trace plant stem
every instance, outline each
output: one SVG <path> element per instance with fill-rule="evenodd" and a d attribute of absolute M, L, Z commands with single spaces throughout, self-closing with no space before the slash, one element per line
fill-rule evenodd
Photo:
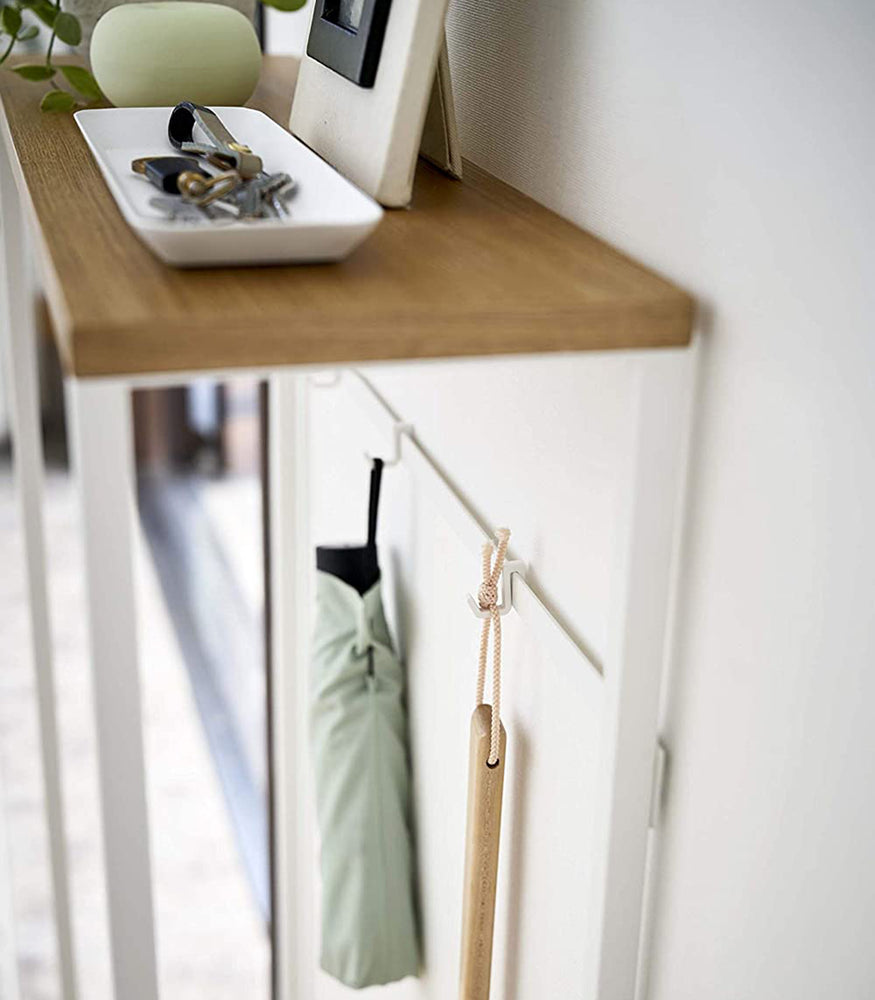
<path fill-rule="evenodd" d="M 46 60 L 45 64 L 47 68 L 52 68 L 51 60 L 52 52 L 56 36 L 56 31 L 53 26 L 52 32 L 48 46 L 46 56 Z M 61 0 L 56 0 L 55 5 L 56 13 L 59 13 L 61 9 Z"/>
<path fill-rule="evenodd" d="M 13 35 L 10 39 L 10 41 L 6 49 L 0 57 L 0 66 L 4 63 L 8 57 L 17 39 L 17 37 Z"/>

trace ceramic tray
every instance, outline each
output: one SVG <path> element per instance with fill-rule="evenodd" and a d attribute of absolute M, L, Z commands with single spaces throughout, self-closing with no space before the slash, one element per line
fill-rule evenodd
<path fill-rule="evenodd" d="M 234 136 L 260 155 L 268 172 L 288 172 L 299 185 L 289 203 L 290 217 L 281 220 L 271 219 L 226 223 L 169 221 L 148 203 L 161 193 L 129 167 L 134 158 L 151 155 L 174 155 L 166 130 L 171 108 L 96 109 L 79 111 L 74 116 L 125 219 L 141 239 L 161 260 L 180 267 L 333 261 L 342 260 L 372 232 L 382 218 L 382 209 L 296 138 L 263 113 L 252 109 L 222 107 L 214 109 Z"/>

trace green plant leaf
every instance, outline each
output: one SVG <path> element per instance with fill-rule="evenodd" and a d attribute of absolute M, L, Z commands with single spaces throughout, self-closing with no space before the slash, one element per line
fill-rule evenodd
<path fill-rule="evenodd" d="M 43 65 L 26 65 L 14 67 L 13 71 L 24 79 L 32 81 L 44 81 L 52 78 L 55 72 L 54 68 Z"/>
<path fill-rule="evenodd" d="M 263 4 L 283 12 L 290 12 L 299 10 L 306 5 L 307 0 L 262 0 Z"/>
<path fill-rule="evenodd" d="M 63 11 L 57 14 L 54 24 L 54 29 L 58 38 L 64 43 L 73 47 L 78 46 L 81 41 L 82 35 L 81 27 L 77 18 L 73 15 Z"/>
<path fill-rule="evenodd" d="M 65 112 L 73 109 L 77 103 L 72 94 L 62 90 L 50 90 L 43 98 L 40 106 L 43 111 L 52 112 Z"/>
<path fill-rule="evenodd" d="M 28 25 L 25 29 L 18 34 L 18 41 L 26 41 L 36 37 L 39 33 L 39 28 L 35 25 Z"/>
<path fill-rule="evenodd" d="M 80 67 L 67 65 L 59 67 L 66 80 L 81 94 L 90 101 L 97 101 L 103 96 L 97 83 L 91 73 Z"/>
<path fill-rule="evenodd" d="M 22 23 L 22 17 L 20 12 L 16 7 L 10 6 L 4 6 L 2 10 L 2 27 L 9 35 L 16 36 L 21 27 Z"/>
<path fill-rule="evenodd" d="M 32 9 L 34 13 L 41 21 L 49 27 L 53 27 L 58 11 L 48 0 L 39 0 L 39 2 L 33 4 Z"/>

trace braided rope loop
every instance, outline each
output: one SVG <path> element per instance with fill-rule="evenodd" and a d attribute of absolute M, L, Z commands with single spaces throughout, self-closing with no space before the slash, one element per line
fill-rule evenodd
<path fill-rule="evenodd" d="M 498 764 L 500 740 L 501 664 L 501 617 L 498 608 L 498 584 L 505 560 L 510 534 L 508 529 L 502 528 L 495 531 L 498 544 L 496 551 L 491 541 L 485 544 L 482 551 L 482 581 L 477 595 L 480 610 L 489 612 L 489 618 L 483 618 L 479 653 L 476 698 L 476 705 L 484 704 L 484 696 L 490 631 L 493 632 L 492 689 L 490 749 L 487 764 L 493 768 Z M 495 550 L 494 563 L 492 557 Z"/>

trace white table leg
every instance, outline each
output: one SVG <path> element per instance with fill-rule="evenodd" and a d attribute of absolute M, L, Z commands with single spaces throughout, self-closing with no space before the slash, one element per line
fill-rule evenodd
<path fill-rule="evenodd" d="M 311 800 L 307 711 L 309 625 L 306 610 L 310 605 L 309 583 L 312 548 L 310 544 L 307 508 L 307 375 L 287 372 L 274 375 L 269 381 L 269 452 L 271 604 L 272 736 L 273 773 L 272 808 L 274 831 L 273 873 L 275 1000 L 309 1000 L 314 994 L 314 882 L 310 810 L 297 805 Z"/>
<path fill-rule="evenodd" d="M 158 1000 L 140 690 L 137 661 L 134 561 L 134 526 L 135 506 L 130 389 L 120 383 L 96 380 L 71 380 L 68 384 L 68 408 L 73 424 L 72 440 L 75 469 L 81 497 L 90 636 L 114 988 L 116 1000 Z"/>
<path fill-rule="evenodd" d="M 4 268 L 2 294 L 5 313 L 0 339 L 2 343 L 2 366 L 5 373 L 18 502 L 26 562 L 26 573 L 41 743 L 45 803 L 50 847 L 50 860 L 61 989 L 63 1000 L 76 1000 L 76 986 L 56 714 L 50 621 L 47 590 L 42 501 L 44 471 L 39 402 L 36 335 L 27 264 L 27 247 L 22 208 L 4 144 L 0 138 L 0 191 Z"/>
<path fill-rule="evenodd" d="M 676 564 L 680 503 L 684 478 L 693 359 L 689 351 L 650 352 L 638 360 L 637 398 L 630 418 L 624 474 L 621 481 L 619 521 L 608 652 L 605 658 L 605 695 L 611 719 L 602 767 L 599 813 L 604 862 L 597 878 L 602 921 L 599 933 L 598 979 L 588 989 L 602 1000 L 626 1000 L 638 996 L 636 980 L 646 982 L 646 963 L 640 955 L 642 906 L 644 901 L 660 688 L 664 674 Z"/>
<path fill-rule="evenodd" d="M 0 996 L 5 1000 L 20 1000 L 20 991 L 18 975 L 16 938 L 14 922 L 11 877 L 11 869 L 7 839 L 7 829 L 5 819 L 5 795 L 2 770 L 0 770 Z"/>

